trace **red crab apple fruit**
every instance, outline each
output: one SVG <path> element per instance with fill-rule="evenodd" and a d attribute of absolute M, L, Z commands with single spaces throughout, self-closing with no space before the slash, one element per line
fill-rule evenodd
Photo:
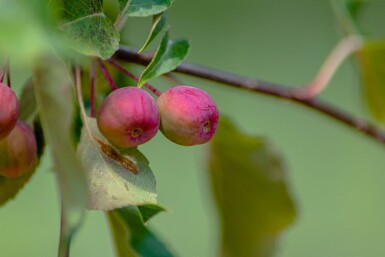
<path fill-rule="evenodd" d="M 182 85 L 180 85 L 167 90 L 161 94 L 157 101 L 161 116 L 161 124 L 160 129 L 165 136 L 170 140 L 181 145 L 188 146 L 206 143 L 212 138 L 217 128 L 219 116 L 218 108 L 211 97 L 204 91 L 198 88 Z"/>
<path fill-rule="evenodd" d="M 21 121 L 17 121 L 16 125 L 11 132 L 7 137 L 0 141 L 0 175 L 11 178 L 15 178 L 20 176 L 26 173 L 29 169 L 33 163 L 35 159 L 37 150 L 36 140 L 32 129 L 28 125 Z"/>
<path fill-rule="evenodd" d="M 12 130 L 15 126 L 17 121 L 18 115 L 18 100 L 15 94 L 12 89 L 5 85 L 1 83 L 0 84 L 0 140 L 4 139 Z"/>
<path fill-rule="evenodd" d="M 159 128 L 160 120 L 160 116 L 158 107 L 154 99 L 145 91 L 137 87 L 124 87 L 113 91 L 113 92 L 108 95 L 101 105 L 97 115 L 97 124 L 100 131 L 113 145 L 122 148 L 130 148 L 145 143 L 155 136 Z"/>

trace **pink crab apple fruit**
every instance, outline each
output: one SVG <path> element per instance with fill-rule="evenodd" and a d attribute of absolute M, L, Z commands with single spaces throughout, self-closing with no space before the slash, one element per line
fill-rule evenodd
<path fill-rule="evenodd" d="M 97 124 L 100 131 L 114 146 L 121 148 L 130 148 L 145 143 L 154 137 L 159 130 L 160 120 L 160 115 L 158 107 L 154 99 L 145 91 L 137 87 L 125 87 L 115 90 L 109 94 L 100 106 L 97 116 Z"/>
<path fill-rule="evenodd" d="M 189 146 L 206 143 L 212 138 L 217 128 L 219 117 L 219 111 L 213 99 L 204 91 L 198 88 L 182 85 L 180 85 L 167 90 L 161 94 L 157 101 L 161 116 L 161 123 L 160 130 L 168 139 L 180 145 Z"/>
<path fill-rule="evenodd" d="M 33 131 L 28 125 L 21 121 L 17 121 L 16 125 L 11 132 L 7 137 L 0 141 L 0 175 L 10 178 L 15 178 L 20 176 L 28 172 L 34 161 L 37 153 L 37 148 L 35 136 Z"/>
<path fill-rule="evenodd" d="M 12 130 L 15 126 L 17 121 L 18 115 L 18 100 L 15 94 L 12 89 L 5 85 L 1 83 L 0 84 L 0 140 L 4 139 Z"/>

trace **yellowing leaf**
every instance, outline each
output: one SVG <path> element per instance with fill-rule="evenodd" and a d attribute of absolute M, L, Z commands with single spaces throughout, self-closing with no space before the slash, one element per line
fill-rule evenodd
<path fill-rule="evenodd" d="M 280 156 L 266 139 L 241 133 L 229 120 L 222 116 L 220 122 L 217 133 L 212 140 L 210 147 L 209 167 L 212 190 L 219 214 L 222 234 L 221 239 L 221 252 L 219 256 L 228 257 L 266 257 L 272 255 L 279 234 L 294 221 L 296 214 L 294 204 L 287 187 L 285 167 Z"/>

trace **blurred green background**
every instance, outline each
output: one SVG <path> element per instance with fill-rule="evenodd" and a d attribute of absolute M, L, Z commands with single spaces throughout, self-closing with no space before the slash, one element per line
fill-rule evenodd
<path fill-rule="evenodd" d="M 364 256 L 379 257 L 385 256 L 385 219 L 384 187 L 385 175 L 384 147 L 373 141 L 319 114 L 292 103 L 250 93 L 187 77 L 180 77 L 184 82 L 204 89 L 212 95 L 223 114 L 227 114 L 248 133 L 270 137 L 285 157 L 289 172 L 290 188 L 298 209 L 299 216 L 295 224 L 285 232 L 281 239 L 277 253 L 277 257 L 316 257 L 333 256 L 360 257 Z M 192 51 L 187 61 L 214 67 L 242 75 L 292 86 L 303 86 L 314 76 L 328 53 L 341 37 L 340 32 L 329 1 L 317 0 L 253 0 L 177 0 L 169 12 L 172 37 L 188 37 L 192 43 Z M 159 202 L 170 211 L 154 218 L 150 225 L 179 257 L 215 257 L 218 234 L 217 218 L 211 199 L 205 161 L 206 147 L 183 147 L 171 143 L 160 134 L 140 149 L 148 157 L 158 182 Z M 56 255 L 59 232 L 59 206 L 55 180 L 49 156 L 45 156 L 39 169 L 31 181 L 18 196 L 16 201 L 12 201 L 0 210 L 0 257 L 50 257 Z M 88 212 L 83 226 L 73 241 L 71 257 L 104 257 L 115 256 L 105 217 L 101 212 Z M 352 59 L 344 63 L 321 98 L 356 115 L 370 119 L 361 100 L 359 79 Z M 385 9 L 385 1 L 375 0 L 364 10 L 362 24 L 365 30 L 376 35 L 384 34 L 383 25 Z M 151 19 L 128 19 L 125 39 L 134 46 L 140 47 L 144 41 L 151 23 Z M 14 69 L 13 82 L 16 89 L 20 88 L 26 77 Z M 164 90 L 165 84 L 155 81 L 154 85 Z"/>

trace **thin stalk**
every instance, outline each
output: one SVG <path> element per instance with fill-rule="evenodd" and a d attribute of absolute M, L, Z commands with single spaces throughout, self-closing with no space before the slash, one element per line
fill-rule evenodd
<path fill-rule="evenodd" d="M 109 63 L 126 75 L 131 78 L 138 82 L 139 80 L 139 78 L 137 77 L 122 66 L 119 63 L 112 59 L 109 59 L 108 62 Z M 154 87 L 149 84 L 150 83 L 146 83 L 142 85 L 144 86 L 157 96 L 159 97 L 161 94 L 161 92 Z"/>
<path fill-rule="evenodd" d="M 326 88 L 330 81 L 332 77 L 345 59 L 353 53 L 361 48 L 363 44 L 363 41 L 361 37 L 356 35 L 352 35 L 345 38 L 340 41 L 332 51 L 327 58 L 316 76 L 306 87 L 298 89 L 299 97 L 308 98 L 312 98 L 316 96 L 322 92 Z"/>
<path fill-rule="evenodd" d="M 91 117 L 95 117 L 96 113 L 95 102 L 95 80 L 96 76 L 95 71 L 95 62 L 93 61 L 91 61 L 90 68 L 90 115 Z"/>
<path fill-rule="evenodd" d="M 84 126 L 86 130 L 89 135 L 92 135 L 91 130 L 88 123 L 86 111 L 84 106 L 84 102 L 82 94 L 81 85 L 81 72 L 80 67 L 76 67 L 75 70 L 75 81 L 76 95 L 78 102 L 80 108 L 81 116 Z"/>
<path fill-rule="evenodd" d="M 115 83 L 113 79 L 105 66 L 102 62 L 101 60 L 98 60 L 99 67 L 108 83 L 111 89 L 112 90 L 116 90 L 118 88 Z"/>
<path fill-rule="evenodd" d="M 122 29 L 127 19 L 127 15 L 124 13 L 126 13 L 131 2 L 131 0 L 128 0 L 126 4 L 122 11 L 119 14 L 114 24 L 115 28 L 118 32 Z"/>
<path fill-rule="evenodd" d="M 71 241 L 67 236 L 68 233 L 63 229 L 66 227 L 65 220 L 63 212 L 63 205 L 61 208 L 61 218 L 60 237 L 59 242 L 58 257 L 69 257 L 70 255 L 70 247 Z"/>

